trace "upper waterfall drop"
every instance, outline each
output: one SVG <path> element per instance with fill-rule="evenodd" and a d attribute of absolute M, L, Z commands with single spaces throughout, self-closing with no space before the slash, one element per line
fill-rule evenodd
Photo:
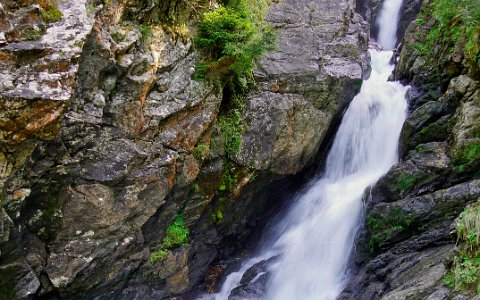
<path fill-rule="evenodd" d="M 386 49 L 391 50 L 395 48 L 397 41 L 397 31 L 400 14 L 400 10 L 403 4 L 403 0 L 386 0 L 381 11 L 378 19 L 377 20 L 377 24 L 380 28 L 378 38 L 378 42 Z"/>

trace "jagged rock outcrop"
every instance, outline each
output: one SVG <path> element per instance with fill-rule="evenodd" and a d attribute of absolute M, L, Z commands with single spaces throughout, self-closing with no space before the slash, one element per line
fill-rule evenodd
<path fill-rule="evenodd" d="M 233 252 L 252 232 L 257 217 L 269 208 L 268 188 L 281 185 L 282 175 L 295 174 L 308 165 L 316 154 L 334 117 L 353 97 L 368 72 L 368 33 L 359 16 L 354 13 L 354 1 L 283 1 L 272 4 L 268 20 L 277 28 L 279 36 L 278 49 L 268 54 L 256 72 L 257 88 L 247 96 L 243 117 L 246 128 L 238 153 L 226 153 L 224 137 L 217 125 L 218 116 L 224 114 L 224 96 L 220 82 L 193 80 L 197 55 L 192 42 L 197 18 L 216 1 L 93 1 L 1 0 L 0 75 L 2 79 L 0 107 L 0 293 L 12 299 L 38 296 L 68 298 L 159 299 L 182 294 L 203 279 L 212 261 Z M 179 213 L 190 230 L 189 243 L 165 252 L 160 262 L 151 262 L 150 255 L 161 248 L 167 228 Z M 223 247 L 232 240 L 237 246 Z"/>
<path fill-rule="evenodd" d="M 417 46 L 424 41 L 426 34 L 435 23 L 431 16 L 430 1 L 424 1 L 420 18 L 427 22 L 415 22 L 410 25 L 404 40 L 404 45 L 395 71 L 398 78 L 411 85 L 410 98 L 410 113 L 403 128 L 401 147 L 402 159 L 377 185 L 372 191 L 364 228 L 359 236 L 359 245 L 353 262 L 357 269 L 357 273 L 347 287 L 340 299 L 464 299 L 460 292 L 451 290 L 442 283 L 456 252 L 456 241 L 453 235 L 454 221 L 467 205 L 480 200 L 478 174 L 480 159 L 478 150 L 480 126 L 480 89 L 478 72 L 469 65 L 460 46 L 453 52 L 436 50 L 434 62 L 419 52 Z"/>

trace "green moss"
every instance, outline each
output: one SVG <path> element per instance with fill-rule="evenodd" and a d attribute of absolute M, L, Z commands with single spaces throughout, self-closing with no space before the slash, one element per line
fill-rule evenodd
<path fill-rule="evenodd" d="M 417 180 L 416 176 L 409 174 L 402 174 L 404 175 L 400 176 L 396 183 L 395 187 L 397 191 L 403 193 L 413 188 Z"/>
<path fill-rule="evenodd" d="M 169 251 L 164 249 L 159 249 L 151 253 L 150 256 L 150 261 L 153 265 L 154 264 L 157 262 L 163 261 L 166 257 L 168 255 Z"/>
<path fill-rule="evenodd" d="M 111 35 L 112 39 L 117 43 L 119 43 L 125 40 L 126 36 L 125 35 L 120 33 L 121 32 L 113 32 Z"/>
<path fill-rule="evenodd" d="M 165 237 L 163 238 L 162 243 L 159 249 L 151 253 L 150 260 L 152 264 L 163 260 L 167 255 L 170 250 L 174 250 L 183 245 L 187 243 L 188 239 L 189 232 L 187 228 L 185 227 L 182 215 L 177 215 L 174 221 L 167 228 Z"/>
<path fill-rule="evenodd" d="M 475 142 L 468 145 L 463 146 L 457 151 L 455 156 L 453 160 L 453 164 L 454 168 L 457 172 L 464 172 L 472 169 L 476 167 L 480 164 L 480 143 Z"/>
<path fill-rule="evenodd" d="M 198 37 L 194 40 L 196 47 L 204 53 L 205 61 L 197 67 L 197 79 L 211 75 L 219 76 L 223 79 L 234 81 L 237 85 L 245 87 L 252 78 L 255 61 L 267 51 L 273 49 L 276 38 L 272 28 L 263 21 L 270 1 L 262 0 L 258 1 L 248 0 L 230 0 L 225 6 L 221 6 L 215 10 L 204 14 L 200 23 L 199 28 Z"/>
<path fill-rule="evenodd" d="M 142 41 L 145 42 L 147 41 L 151 38 L 152 34 L 152 28 L 150 26 L 144 25 L 139 28 L 141 36 Z"/>
<path fill-rule="evenodd" d="M 209 145 L 205 143 L 199 143 L 195 148 L 193 152 L 193 155 L 196 159 L 203 160 L 207 158 L 210 152 L 210 145 Z"/>
<path fill-rule="evenodd" d="M 41 15 L 44 22 L 49 23 L 54 23 L 60 21 L 63 17 L 63 15 L 61 11 L 56 7 L 52 5 L 45 9 L 41 9 Z"/>
<path fill-rule="evenodd" d="M 223 215 L 222 210 L 218 209 L 213 213 L 212 213 L 211 217 L 214 223 L 218 225 L 222 223 L 223 221 Z"/>
<path fill-rule="evenodd" d="M 224 172 L 222 175 L 219 186 L 219 191 L 224 192 L 231 192 L 235 187 L 238 181 L 238 178 L 234 171 L 230 169 L 227 164 L 224 170 Z"/>
<path fill-rule="evenodd" d="M 412 224 L 414 218 L 410 215 L 408 215 L 399 208 L 392 208 L 387 212 L 383 215 L 377 214 L 371 215 L 367 218 L 366 223 L 370 238 L 369 243 L 369 249 L 371 255 L 375 254 L 385 241 L 389 240 L 395 236 L 409 228 Z"/>

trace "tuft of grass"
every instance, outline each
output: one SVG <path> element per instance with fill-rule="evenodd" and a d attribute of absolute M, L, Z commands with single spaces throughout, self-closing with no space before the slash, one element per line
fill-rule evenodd
<path fill-rule="evenodd" d="M 229 154 L 233 154 L 239 151 L 242 141 L 243 137 L 243 133 L 247 130 L 247 126 L 244 124 L 242 114 L 242 107 L 236 107 L 229 112 L 225 115 L 221 116 L 218 121 L 217 126 L 221 133 L 224 139 L 225 145 L 225 151 Z"/>
<path fill-rule="evenodd" d="M 452 266 L 444 278 L 443 283 L 453 290 L 473 295 L 480 293 L 480 206 L 478 202 L 477 204 L 467 207 L 462 213 L 457 221 L 455 228 L 457 234 L 459 250 L 453 259 Z"/>
<path fill-rule="evenodd" d="M 153 265 L 157 262 L 161 261 L 167 256 L 169 251 L 174 250 L 187 243 L 189 234 L 188 228 L 185 227 L 182 215 L 177 215 L 176 219 L 167 227 L 166 234 L 162 241 L 161 247 L 155 251 L 150 254 L 150 261 Z"/>
<path fill-rule="evenodd" d="M 452 53 L 458 46 L 464 49 L 466 59 L 475 65 L 480 66 L 480 6 L 477 0 L 436 0 L 431 3 L 432 15 L 437 22 L 426 37 L 425 42 L 413 46 L 423 55 L 428 56 L 432 56 L 432 51 L 436 51 L 438 44 Z M 422 25 L 425 23 L 424 19 L 418 18 L 415 23 Z"/>
<path fill-rule="evenodd" d="M 24 39 L 27 40 L 32 41 L 36 41 L 42 38 L 43 32 L 40 30 L 35 29 L 31 28 L 31 29 L 26 30 L 23 34 Z"/>
<path fill-rule="evenodd" d="M 459 241 L 464 241 L 468 246 L 472 250 L 480 246 L 480 204 L 475 206 L 467 207 L 462 213 L 456 225 L 456 231 Z"/>

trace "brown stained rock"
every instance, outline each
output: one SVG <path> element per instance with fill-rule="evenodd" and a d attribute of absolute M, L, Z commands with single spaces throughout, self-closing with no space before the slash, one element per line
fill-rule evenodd
<path fill-rule="evenodd" d="M 169 293 L 176 294 L 186 290 L 189 286 L 189 269 L 186 265 L 183 269 L 167 279 L 167 284 L 166 289 Z"/>
<path fill-rule="evenodd" d="M 64 106 L 63 102 L 53 101 L 37 100 L 33 101 L 27 100 L 5 100 L 0 103 L 0 136 L 3 143 L 14 144 L 22 142 L 28 139 L 42 139 L 46 140 L 53 139 L 58 133 L 61 126 L 61 122 L 63 114 Z"/>
<path fill-rule="evenodd" d="M 217 95 L 209 95 L 205 101 L 205 106 L 198 106 L 191 110 L 174 116 L 168 119 L 162 127 L 162 131 L 159 136 L 162 143 L 172 149 L 183 151 L 193 151 L 193 149 L 200 139 L 211 126 L 211 125 L 215 120 L 219 106 Z"/>

